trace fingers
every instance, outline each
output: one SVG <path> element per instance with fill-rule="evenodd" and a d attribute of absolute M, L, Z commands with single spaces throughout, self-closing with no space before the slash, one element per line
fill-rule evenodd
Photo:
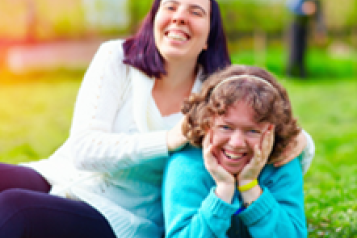
<path fill-rule="evenodd" d="M 211 138 L 211 131 L 208 131 L 208 132 L 205 136 L 203 140 L 202 145 L 204 149 L 209 147 L 211 143 L 210 144 Z"/>
<path fill-rule="evenodd" d="M 183 134 L 182 131 L 182 124 L 184 120 L 184 117 L 180 122 L 175 125 L 172 129 L 168 131 L 167 136 L 167 142 L 168 150 L 171 151 L 175 151 L 179 150 L 187 144 L 188 140 Z"/>
<path fill-rule="evenodd" d="M 258 145 L 254 146 L 254 155 L 251 162 L 253 163 L 251 164 L 261 165 L 263 162 L 265 165 L 266 161 L 267 161 L 272 149 L 274 140 L 274 135 L 272 129 L 274 127 L 270 126 L 269 127 L 262 137 L 261 146 L 259 147 Z"/>
<path fill-rule="evenodd" d="M 206 166 L 207 170 L 212 170 L 217 164 L 217 162 L 215 158 L 212 153 L 212 144 L 210 143 L 211 137 L 211 132 L 210 130 L 204 138 L 202 145 L 203 145 L 203 149 L 204 159 Z"/>
<path fill-rule="evenodd" d="M 212 155 L 212 146 L 210 142 L 211 132 L 209 131 L 204 138 L 203 142 L 202 142 L 204 158 L 209 157 Z"/>
<path fill-rule="evenodd" d="M 274 141 L 274 126 L 270 125 L 263 135 L 262 138 L 260 145 L 255 145 L 253 149 L 254 153 L 253 157 L 249 163 L 244 167 L 240 174 L 238 174 L 237 179 L 237 180 L 241 181 L 242 180 L 249 180 L 256 179 L 259 175 L 262 169 L 266 164 L 272 150 Z"/>
<path fill-rule="evenodd" d="M 255 145 L 253 149 L 254 151 L 254 155 L 252 159 L 250 161 L 237 176 L 236 179 L 239 181 L 245 180 L 249 180 L 256 179 L 260 173 L 261 169 L 263 168 L 265 164 L 265 160 L 263 158 L 261 151 L 259 147 L 261 147 L 259 145 Z"/>
<path fill-rule="evenodd" d="M 255 144 L 254 151 L 254 155 L 253 159 L 256 164 L 260 164 L 261 163 L 263 159 L 262 160 L 263 156 L 262 158 L 262 152 L 257 144 L 256 146 Z"/>
<path fill-rule="evenodd" d="M 261 148 L 262 158 L 263 160 L 264 158 L 265 162 L 267 161 L 271 153 L 274 143 L 274 128 L 276 128 L 272 125 L 271 124 L 264 134 L 262 138 L 262 144 Z"/>
<path fill-rule="evenodd" d="M 211 139 L 212 133 L 210 130 L 205 137 L 202 143 L 203 147 L 203 151 L 204 163 L 207 170 L 211 175 L 216 182 L 216 184 L 222 183 L 229 184 L 233 183 L 234 185 L 234 177 L 231 175 L 220 165 L 213 152 L 214 149 L 212 144 L 211 143 Z"/>

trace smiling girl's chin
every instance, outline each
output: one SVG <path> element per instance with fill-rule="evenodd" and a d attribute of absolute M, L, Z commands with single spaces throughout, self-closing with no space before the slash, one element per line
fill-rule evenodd
<path fill-rule="evenodd" d="M 240 173 L 244 168 L 250 162 L 251 158 L 250 159 L 247 155 L 244 159 L 243 157 L 238 163 L 238 161 L 234 162 L 231 160 L 222 160 L 222 157 L 220 161 L 221 162 L 219 162 L 224 169 L 228 172 L 233 175 L 236 175 Z"/>
<path fill-rule="evenodd" d="M 236 175 L 240 173 L 244 167 L 246 165 L 234 166 L 222 165 L 223 168 L 229 173 L 233 175 Z"/>

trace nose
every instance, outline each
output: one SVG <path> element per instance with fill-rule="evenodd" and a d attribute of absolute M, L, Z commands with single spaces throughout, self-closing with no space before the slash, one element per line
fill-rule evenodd
<path fill-rule="evenodd" d="M 246 140 L 244 135 L 245 134 L 240 131 L 235 131 L 235 132 L 231 134 L 229 141 L 229 145 L 234 148 L 237 148 L 245 146 L 246 142 Z"/>
<path fill-rule="evenodd" d="M 185 13 L 184 9 L 178 9 L 173 16 L 172 21 L 173 19 L 173 22 L 180 25 L 182 24 L 186 24 L 187 20 L 186 11 Z"/>

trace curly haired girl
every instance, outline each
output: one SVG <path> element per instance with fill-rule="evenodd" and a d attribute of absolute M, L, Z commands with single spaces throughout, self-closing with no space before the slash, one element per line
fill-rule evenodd
<path fill-rule="evenodd" d="M 286 146 L 291 144 L 301 130 L 293 116 L 291 105 L 286 91 L 269 72 L 258 67 L 246 66 L 231 66 L 209 77 L 204 83 L 201 92 L 192 96 L 184 103 L 183 112 L 186 116 L 183 125 L 183 133 L 193 145 L 204 148 L 185 147 L 182 151 L 173 154 L 165 170 L 163 194 L 166 232 L 168 238 L 231 237 L 307 237 L 307 232 L 304 211 L 303 182 L 302 170 L 298 158 L 281 167 L 275 167 L 271 164 L 282 152 Z"/>

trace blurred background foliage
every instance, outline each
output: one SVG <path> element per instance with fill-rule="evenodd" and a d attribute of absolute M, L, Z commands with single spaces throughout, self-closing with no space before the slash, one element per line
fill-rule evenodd
<path fill-rule="evenodd" d="M 0 22 L 0 39 L 6 38 L 16 40 L 25 38 L 29 27 L 34 27 L 35 38 L 39 40 L 50 40 L 68 38 L 81 38 L 90 36 L 115 35 L 130 34 L 135 32 L 141 21 L 151 6 L 152 0 L 129 0 L 131 1 L 115 0 L 123 3 L 116 9 L 115 5 L 110 9 L 105 9 L 104 5 L 116 1 L 110 0 L 36 0 L 1 0 L 0 5 L 0 15 L 2 19 Z M 254 33 L 258 29 L 272 36 L 280 36 L 284 33 L 290 16 L 285 6 L 285 0 L 218 0 L 220 5 L 225 27 L 230 40 L 243 35 L 249 35 Z M 326 18 L 326 23 L 329 33 L 336 36 L 344 36 L 347 38 L 355 37 L 357 29 L 357 0 L 343 0 L 339 1 L 327 0 L 322 0 L 323 7 Z M 87 2 L 91 2 L 96 11 L 107 11 L 117 12 L 117 17 L 124 13 L 128 15 L 129 21 L 119 27 L 114 24 L 109 24 L 98 26 L 91 26 L 88 22 L 86 18 L 88 14 L 93 14 L 93 12 L 88 12 Z"/>
<path fill-rule="evenodd" d="M 291 17 L 285 5 L 285 0 L 218 0 L 228 38 L 231 57 L 234 63 L 259 65 L 266 68 L 276 74 L 281 82 L 287 87 L 293 105 L 302 127 L 313 136 L 316 147 L 316 153 L 313 165 L 305 177 L 305 205 L 309 231 L 309 237 L 348 238 L 357 238 L 357 207 L 356 203 L 357 185 L 357 167 L 356 163 L 357 145 L 357 109 L 355 97 L 357 90 L 357 0 L 322 0 L 328 35 L 326 41 L 321 42 L 312 35 L 306 60 L 310 73 L 306 80 L 294 80 L 285 76 L 285 70 L 287 57 L 287 30 Z M 46 158 L 58 148 L 68 136 L 75 98 L 82 78 L 91 58 L 101 42 L 107 39 L 124 37 L 134 34 L 151 5 L 152 0 L 0 0 L 0 162 L 18 163 Z M 8 57 L 16 62 L 12 67 L 25 69 L 21 75 L 8 72 L 1 67 Z M 35 71 L 26 72 L 26 65 L 37 67 Z"/>
<path fill-rule="evenodd" d="M 125 37 L 135 33 L 152 4 L 152 0 L 13 0 L 0 0 L 0 65 L 6 65 L 7 53 L 7 47 L 30 43 L 36 44 L 40 43 L 66 41 L 87 41 L 91 39 L 97 39 L 97 43 L 91 45 L 91 55 L 101 41 L 107 39 Z M 275 73 L 284 74 L 287 57 L 288 28 L 292 16 L 286 7 L 285 0 L 218 0 L 221 9 L 223 21 L 229 44 L 229 49 L 237 63 L 248 63 L 266 67 Z M 312 72 L 311 76 L 332 77 L 339 77 L 357 75 L 357 0 L 321 0 L 327 28 L 327 37 L 322 42 L 314 31 L 311 31 L 307 63 Z"/>
<path fill-rule="evenodd" d="M 82 4 L 82 2 L 77 0 L 64 0 L 60 1 L 52 0 L 1 0 L 0 7 L 0 14 L 1 18 L 0 25 L 0 39 L 11 41 L 20 41 L 26 38 L 29 30 L 33 31 L 34 37 L 37 41 L 44 40 L 52 40 L 62 38 L 70 38 L 83 37 L 88 30 L 86 26 Z"/>

